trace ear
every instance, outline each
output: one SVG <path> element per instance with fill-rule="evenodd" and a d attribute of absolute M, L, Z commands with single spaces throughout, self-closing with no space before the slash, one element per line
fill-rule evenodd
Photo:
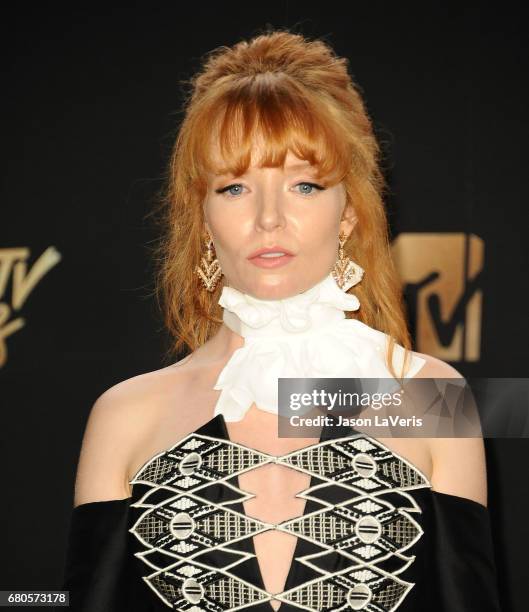
<path fill-rule="evenodd" d="M 348 237 L 350 236 L 358 220 L 356 214 L 352 205 L 348 204 L 345 209 L 340 224 L 340 232 L 342 232 Z"/>

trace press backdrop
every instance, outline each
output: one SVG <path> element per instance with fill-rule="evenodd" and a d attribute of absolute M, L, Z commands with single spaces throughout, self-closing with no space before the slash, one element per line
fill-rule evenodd
<path fill-rule="evenodd" d="M 452 7 L 444 3 L 324 2 L 256 2 L 192 3 L 57 4 L 5 9 L 2 38 L 2 174 L 0 208 L 0 383 L 2 458 L 0 589 L 56 589 L 60 584 L 76 464 L 86 418 L 96 397 L 118 381 L 161 367 L 166 336 L 152 296 L 152 267 L 149 248 L 157 233 L 148 217 L 178 124 L 181 95 L 179 80 L 191 76 L 202 54 L 221 44 L 229 45 L 267 25 L 288 26 L 309 36 L 323 36 L 350 61 L 352 73 L 362 88 L 386 155 L 386 170 L 393 191 L 387 201 L 395 251 L 405 289 L 416 349 L 450 362 L 465 376 L 529 377 L 528 268 L 527 220 L 528 64 L 525 25 L 516 5 L 468 2 Z M 504 610 L 526 610 L 529 497 L 527 484 L 528 440 L 487 440 L 490 506 Z"/>

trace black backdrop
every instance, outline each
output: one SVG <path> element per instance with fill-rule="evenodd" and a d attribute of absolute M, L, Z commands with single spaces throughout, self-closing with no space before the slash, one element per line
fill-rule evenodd
<path fill-rule="evenodd" d="M 387 170 L 392 190 L 388 205 L 393 236 L 452 233 L 478 236 L 485 245 L 481 290 L 479 358 L 450 360 L 465 376 L 528 376 L 528 246 L 525 238 L 527 218 L 527 69 L 526 26 L 516 5 L 468 3 L 462 5 L 340 2 L 311 3 L 294 1 L 256 4 L 249 2 L 205 3 L 188 7 L 174 2 L 96 6 L 92 4 L 12 8 L 3 20 L 2 171 L 0 233 L 0 388 L 3 480 L 0 510 L 2 529 L 0 589 L 50 589 L 59 588 L 78 452 L 86 418 L 95 398 L 111 385 L 134 375 L 161 367 L 166 337 L 152 297 L 152 270 L 149 247 L 156 233 L 148 217 L 177 125 L 180 96 L 179 79 L 190 77 L 204 51 L 250 36 L 266 24 L 294 27 L 308 36 L 325 36 L 338 52 L 350 59 L 351 71 L 362 88 L 387 156 Z M 526 610 L 529 497 L 527 484 L 528 440 L 487 440 L 489 497 L 504 610 Z M 43 269 L 25 296 L 8 261 L 28 271 Z M 410 313 L 416 319 L 415 304 L 410 303 Z"/>

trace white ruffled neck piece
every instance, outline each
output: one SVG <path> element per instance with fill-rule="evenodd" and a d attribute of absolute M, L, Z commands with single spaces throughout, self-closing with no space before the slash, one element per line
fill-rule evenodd
<path fill-rule="evenodd" d="M 280 300 L 262 300 L 228 286 L 223 287 L 218 303 L 223 307 L 223 321 L 228 328 L 244 338 L 245 344 L 234 352 L 217 379 L 214 389 L 221 390 L 214 412 L 215 416 L 222 414 L 226 421 L 240 421 L 252 404 L 269 413 L 278 414 L 278 378 L 392 378 L 385 362 L 387 335 L 355 319 L 347 319 L 344 311 L 356 311 L 360 306 L 358 298 L 341 290 L 330 272 L 324 279 L 303 293 Z M 412 354 L 406 377 L 411 379 L 421 368 L 426 360 Z M 403 347 L 395 344 L 393 362 L 398 373 L 401 368 L 405 352 Z"/>

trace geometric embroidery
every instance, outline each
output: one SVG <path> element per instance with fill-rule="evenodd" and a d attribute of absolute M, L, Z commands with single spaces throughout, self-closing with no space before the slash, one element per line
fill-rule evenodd
<path fill-rule="evenodd" d="M 431 486 L 427 478 L 417 468 L 373 438 L 359 433 L 324 441 L 278 457 L 220 438 L 193 433 L 169 449 L 153 457 L 140 468 L 130 483 L 147 485 L 150 489 L 132 506 L 145 509 L 130 530 L 145 548 L 135 555 L 153 570 L 142 578 L 169 608 L 194 612 L 235 610 L 275 599 L 310 611 L 351 609 L 372 612 L 390 612 L 397 609 L 414 585 L 397 577 L 415 560 L 405 552 L 423 535 L 422 528 L 410 514 L 422 511 L 408 491 Z M 231 482 L 240 474 L 268 463 L 276 463 L 313 476 L 317 482 L 297 496 L 319 503 L 317 510 L 278 524 L 271 524 L 247 516 L 231 506 L 251 497 Z M 237 543 L 272 529 L 292 534 L 314 546 L 311 553 L 294 559 L 312 569 L 311 579 L 275 596 L 237 576 L 231 570 L 254 555 L 238 548 Z M 225 563 L 210 564 L 207 555 L 213 548 L 223 552 Z M 328 555 L 334 555 L 339 570 L 331 572 L 325 568 Z M 330 503 L 326 494 L 332 489 L 341 491 L 339 503 Z M 381 563 L 390 559 L 393 571 L 384 570 Z"/>

